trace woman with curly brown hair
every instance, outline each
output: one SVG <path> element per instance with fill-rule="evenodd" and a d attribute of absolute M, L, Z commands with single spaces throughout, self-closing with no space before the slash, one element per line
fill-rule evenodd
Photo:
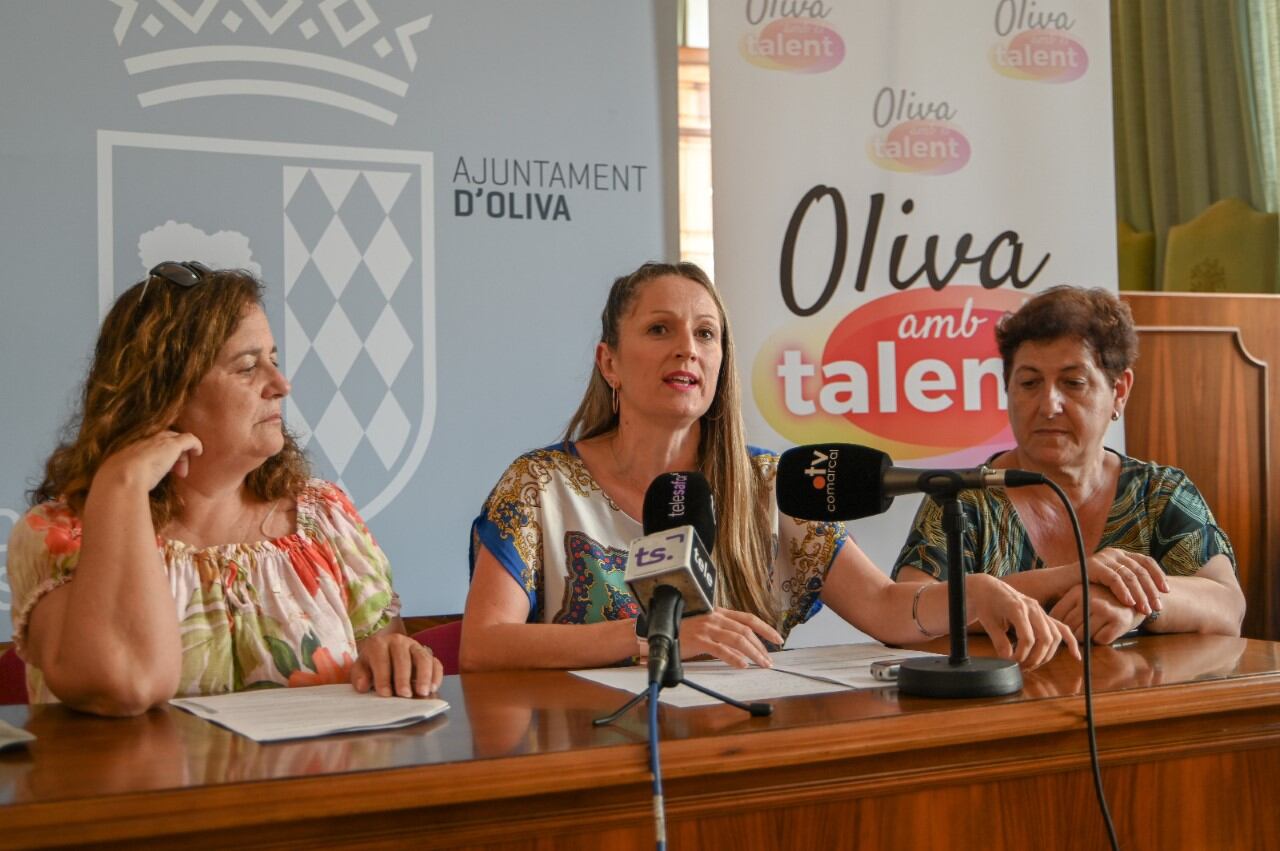
<path fill-rule="evenodd" d="M 405 696 L 428 693 L 438 686 L 443 669 L 427 650 L 405 635 L 386 557 L 341 489 L 310 476 L 305 458 L 283 425 L 280 406 L 291 388 L 280 369 L 258 282 L 244 271 L 213 271 L 196 262 L 164 262 L 120 297 L 105 318 L 85 385 L 76 433 L 54 451 L 26 516 L 14 526 L 7 553 L 15 643 L 26 664 L 32 702 L 57 700 L 97 714 L 136 714 L 177 694 L 208 694 L 258 687 L 351 681 L 358 690 Z"/>
<path fill-rule="evenodd" d="M 993 467 L 1026 469 L 1046 475 L 1066 492 L 1078 517 L 1087 550 L 1092 640 L 1107 643 L 1135 628 L 1152 631 L 1238 634 L 1246 605 L 1237 580 L 1232 547 L 1196 488 L 1181 470 L 1127 457 L 1103 446 L 1109 424 L 1119 420 L 1132 390 L 1138 341 L 1128 306 L 1107 290 L 1059 286 L 1036 295 L 998 324 L 995 338 L 1002 358 L 1011 428 L 1016 445 L 990 460 Z M 960 496 L 968 533 L 964 542 L 966 562 L 1031 596 L 1083 638 L 1083 597 L 1074 536 L 1064 509 L 1047 487 L 1029 487 L 1012 490 L 967 491 Z M 946 547 L 939 503 L 926 497 L 894 570 L 899 582 L 931 584 L 946 577 Z M 947 594 L 921 587 L 922 600 Z"/>

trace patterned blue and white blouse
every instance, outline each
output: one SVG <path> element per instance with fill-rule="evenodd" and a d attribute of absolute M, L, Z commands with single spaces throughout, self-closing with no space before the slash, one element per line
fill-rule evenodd
<path fill-rule="evenodd" d="M 629 542 L 643 534 L 642 523 L 623 512 L 594 479 L 571 442 L 531 451 L 514 460 L 499 480 L 472 526 L 470 557 L 472 571 L 482 543 L 529 596 L 530 623 L 588 623 L 637 617 L 641 610 L 623 580 Z M 767 568 L 781 623 L 776 625 L 784 639 L 795 625 L 806 621 L 821 609 L 820 595 L 827 572 L 847 537 L 843 523 L 801 521 L 778 513 L 772 487 L 778 456 L 765 450 L 750 448 L 752 459 L 764 476 L 775 521 L 773 562 Z"/>

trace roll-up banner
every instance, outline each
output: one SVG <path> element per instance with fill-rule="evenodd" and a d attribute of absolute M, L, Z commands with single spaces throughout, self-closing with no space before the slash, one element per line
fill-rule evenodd
<path fill-rule="evenodd" d="M 1081 0 L 728 0 L 710 5 L 715 264 L 719 284 L 731 312 L 748 394 L 748 431 L 753 441 L 776 449 L 824 440 L 866 444 L 887 451 L 898 465 L 916 467 L 972 466 L 1012 444 L 1000 363 L 992 331 L 997 320 L 1033 293 L 1058 283 L 1116 288 L 1108 4 Z M 853 525 L 854 536 L 878 565 L 888 570 L 902 545 L 919 500 L 899 498 L 887 516 Z M 796 635 L 799 644 L 841 632 L 829 615 Z"/>
<path fill-rule="evenodd" d="M 388 554 L 406 616 L 460 612 L 468 583 L 468 527 L 511 458 L 556 439 L 574 409 L 590 373 L 600 311 L 612 279 L 647 260 L 676 254 L 675 0 L 601 4 L 592 0 L 529 3 L 497 0 L 46 0 L 0 3 L 0 174 L 0 248 L 5 274 L 0 303 L 0 566 L 10 530 L 75 404 L 101 316 L 113 299 L 163 258 L 250 269 L 264 281 L 267 313 L 292 391 L 284 414 L 321 476 L 342 484 Z M 10 606 L 8 585 L 0 583 L 0 612 Z M 0 617 L 0 641 L 10 634 L 9 617 Z"/>

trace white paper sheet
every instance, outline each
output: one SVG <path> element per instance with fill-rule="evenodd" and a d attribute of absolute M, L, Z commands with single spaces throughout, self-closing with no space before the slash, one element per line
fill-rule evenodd
<path fill-rule="evenodd" d="M 870 674 L 870 663 L 883 659 L 899 659 L 935 655 L 918 651 L 891 649 L 875 642 L 786 650 L 769 654 L 775 666 L 771 669 L 757 668 L 737 669 L 719 661 L 688 662 L 684 666 L 686 678 L 740 701 L 748 702 L 893 685 L 873 678 Z M 648 671 L 642 666 L 635 667 L 580 670 L 571 673 L 588 680 L 633 693 L 646 689 Z M 713 705 L 717 700 L 684 685 L 661 690 L 660 701 L 666 705 L 682 707 Z"/>
<path fill-rule="evenodd" d="M 0 719 L 0 750 L 18 746 L 30 741 L 35 740 L 35 735 L 21 728 L 17 727 Z"/>
<path fill-rule="evenodd" d="M 259 742 L 304 738 L 357 731 L 403 727 L 428 719 L 448 709 L 447 701 L 430 698 L 381 697 L 372 692 L 360 694 L 346 683 L 302 688 L 265 689 L 212 696 L 174 698 L 170 703 L 196 715 Z"/>
<path fill-rule="evenodd" d="M 801 676 L 854 688 L 884 687 L 887 683 L 871 676 L 870 667 L 873 662 L 881 660 L 898 660 L 935 655 L 927 652 L 888 648 L 878 643 L 865 643 L 805 648 L 771 654 L 774 664 L 774 669 Z"/>

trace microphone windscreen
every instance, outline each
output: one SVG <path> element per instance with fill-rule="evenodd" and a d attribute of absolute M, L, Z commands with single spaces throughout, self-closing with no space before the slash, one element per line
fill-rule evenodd
<path fill-rule="evenodd" d="M 838 521 L 857 519 L 882 513 L 889 508 L 893 498 L 884 493 L 883 475 L 892 465 L 890 457 L 881 451 L 860 445 L 832 443 L 796 447 L 783 453 L 779 460 L 776 482 L 778 508 L 781 512 L 801 520 Z"/>
<path fill-rule="evenodd" d="M 709 483 L 701 473 L 694 471 L 665 473 L 655 478 L 645 493 L 642 522 L 645 535 L 685 525 L 693 526 L 708 553 L 714 548 L 716 525 L 713 495 Z"/>

